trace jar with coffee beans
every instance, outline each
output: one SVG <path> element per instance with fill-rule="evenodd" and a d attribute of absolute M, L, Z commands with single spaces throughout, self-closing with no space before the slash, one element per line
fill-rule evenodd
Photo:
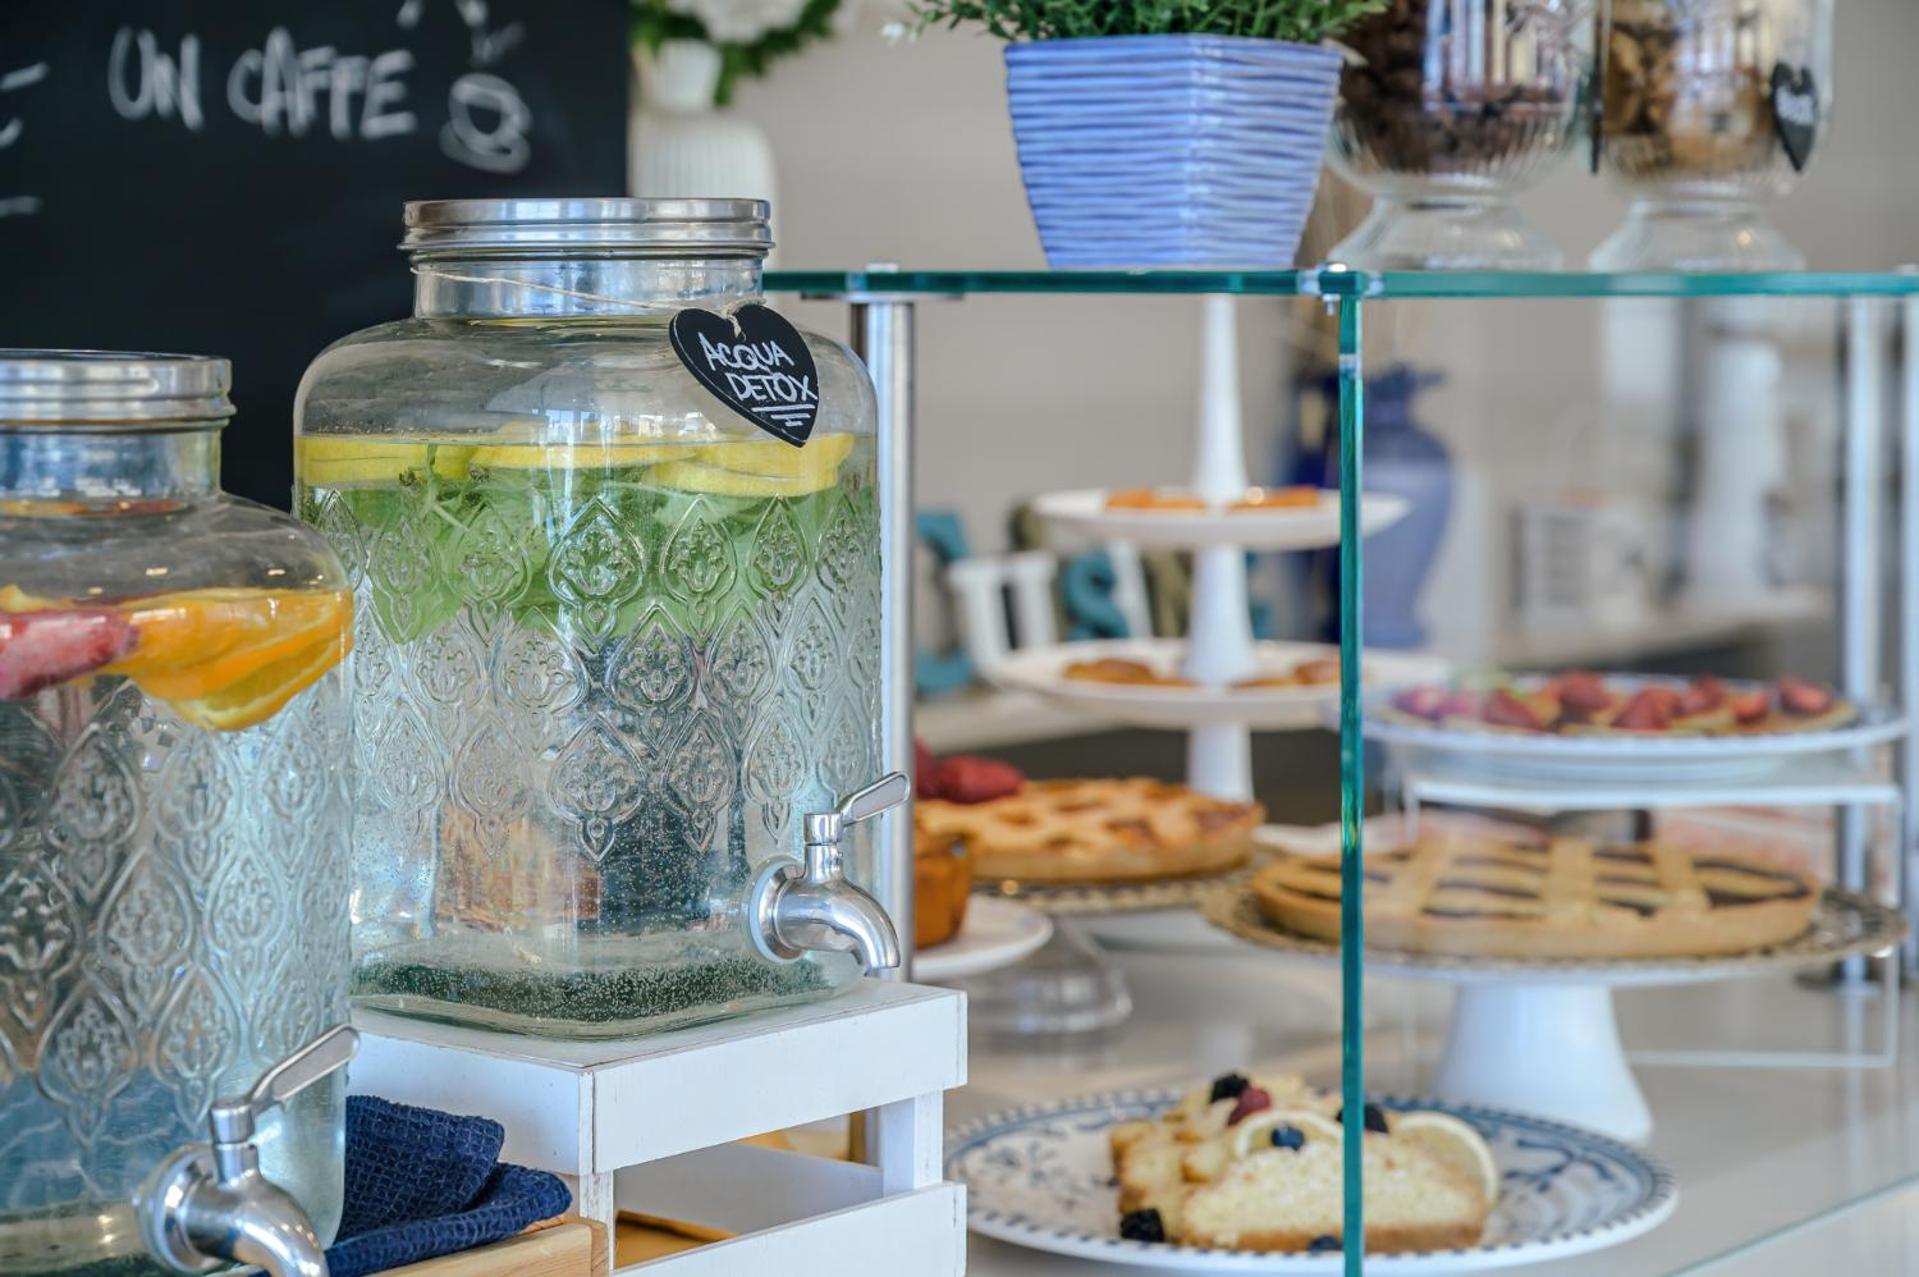
<path fill-rule="evenodd" d="M 1366 269 L 1554 269 L 1562 263 L 1562 253 L 1518 212 L 1510 200 L 1563 160 L 1582 131 L 1594 70 L 1595 0 L 1394 0 L 1384 11 L 1359 23 L 1342 38 L 1349 54 L 1335 115 L 1332 160 L 1339 173 L 1375 196 L 1372 214 L 1333 254 L 1335 260 Z"/>

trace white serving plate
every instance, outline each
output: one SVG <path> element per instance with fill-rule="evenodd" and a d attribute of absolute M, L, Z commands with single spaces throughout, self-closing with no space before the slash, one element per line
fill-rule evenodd
<path fill-rule="evenodd" d="M 1054 925 L 1050 917 L 1039 910 L 1011 900 L 976 894 L 968 904 L 966 919 L 958 934 L 943 944 L 914 954 L 912 976 L 916 981 L 941 983 L 981 974 L 1015 964 L 1044 945 L 1053 933 Z"/>
<path fill-rule="evenodd" d="M 1367 739 L 1423 752 L 1448 754 L 1469 759 L 1479 770 L 1519 777 L 1561 780 L 1667 783 L 1680 779 L 1726 781 L 1766 774 L 1787 757 L 1870 747 L 1897 740 L 1906 734 L 1906 722 L 1889 706 L 1861 704 L 1852 722 L 1829 730 L 1718 736 L 1587 736 L 1481 730 L 1379 716 L 1375 709 L 1388 703 L 1395 688 L 1369 695 L 1362 728 Z M 1685 681 L 1614 676 L 1609 679 L 1628 691 L 1649 683 Z M 1758 685 L 1730 680 L 1726 686 L 1738 692 Z"/>
<path fill-rule="evenodd" d="M 1026 1247 L 1071 1257 L 1197 1273 L 1336 1274 L 1344 1271 L 1341 1254 L 1264 1255 L 1121 1240 L 1107 1131 L 1119 1122 L 1154 1116 L 1177 1101 L 1181 1092 L 1160 1090 L 1094 1096 L 1022 1108 L 961 1126 L 947 1136 L 946 1176 L 966 1183 L 969 1226 L 977 1233 Z M 1472 1124 L 1488 1142 L 1502 1174 L 1502 1193 L 1479 1247 L 1366 1258 L 1367 1274 L 1471 1273 L 1556 1260 L 1616 1245 L 1650 1230 L 1672 1215 L 1679 1194 L 1673 1175 L 1655 1160 L 1623 1143 L 1576 1127 L 1486 1107 L 1382 1098 L 1387 1109 L 1415 1108 L 1448 1112 Z"/>
<path fill-rule="evenodd" d="M 1187 648 L 1184 639 L 1120 639 L 1076 642 L 1015 650 L 986 673 L 995 684 L 1039 694 L 1067 707 L 1110 720 L 1140 726 L 1166 728 L 1242 725 L 1265 731 L 1319 727 L 1337 707 L 1338 685 L 1257 688 L 1128 686 L 1067 679 L 1062 673 L 1068 663 L 1112 657 L 1142 662 L 1161 672 L 1176 672 Z M 1445 678 L 1446 664 L 1434 656 L 1369 650 L 1363 658 L 1367 682 L 1390 686 Z M 1337 647 L 1323 644 L 1263 642 L 1255 644 L 1256 669 L 1281 674 L 1303 661 L 1338 657 Z"/>
<path fill-rule="evenodd" d="M 1337 546 L 1340 539 L 1340 499 L 1337 490 L 1324 490 L 1316 507 L 1245 511 L 1106 510 L 1107 490 L 1075 490 L 1045 494 L 1032 501 L 1033 511 L 1052 522 L 1103 541 L 1126 541 L 1144 548 L 1194 549 L 1233 544 L 1252 550 L 1300 550 Z M 1387 494 L 1363 494 L 1360 519 L 1362 535 L 1377 533 L 1401 519 L 1411 507 L 1403 497 Z"/>

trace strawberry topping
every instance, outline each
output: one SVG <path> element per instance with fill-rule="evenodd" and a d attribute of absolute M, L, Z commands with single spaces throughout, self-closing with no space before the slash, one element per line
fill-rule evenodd
<path fill-rule="evenodd" d="M 1483 720 L 1490 724 L 1533 731 L 1544 731 L 1548 725 L 1545 719 L 1530 705 L 1506 689 L 1500 689 L 1493 692 L 1484 705 L 1482 712 Z"/>
<path fill-rule="evenodd" d="M 1588 716 L 1611 705 L 1613 698 L 1600 675 L 1583 671 L 1568 672 L 1556 680 L 1558 697 L 1563 708 L 1570 713 Z"/>
<path fill-rule="evenodd" d="M 1006 763 L 982 757 L 961 755 L 948 758 L 938 766 L 936 786 L 939 795 L 949 801 L 964 804 L 982 803 L 1019 793 L 1024 788 L 1025 778 L 1017 769 Z"/>
<path fill-rule="evenodd" d="M 1228 1126 L 1234 1125 L 1246 1117 L 1273 1106 L 1272 1096 L 1265 1090 L 1258 1087 L 1247 1087 L 1239 1096 L 1227 1119 Z"/>
<path fill-rule="evenodd" d="M 1394 707 L 1407 714 L 1430 721 L 1438 721 L 1442 716 L 1442 712 L 1449 695 L 1447 689 L 1431 686 L 1423 686 L 1406 689 L 1394 694 L 1391 701 Z"/>
<path fill-rule="evenodd" d="M 1611 725 L 1617 728 L 1629 730 L 1656 731 L 1669 729 L 1678 703 L 1678 695 L 1668 688 L 1648 687 L 1635 694 Z"/>
<path fill-rule="evenodd" d="M 1694 680 L 1679 696 L 1676 709 L 1679 716 L 1691 716 L 1703 714 L 1719 709 L 1726 701 L 1728 694 L 1724 685 L 1719 679 L 1711 676 L 1703 676 Z"/>
<path fill-rule="evenodd" d="M 22 698 L 109 664 L 131 652 L 137 640 L 136 630 L 125 618 L 106 611 L 45 611 L 39 612 L 0 614 L 0 699 Z"/>
<path fill-rule="evenodd" d="M 914 745 L 915 752 L 914 775 L 916 796 L 920 798 L 936 799 L 942 797 L 938 787 L 939 760 L 923 742 L 915 736 Z"/>
<path fill-rule="evenodd" d="M 1743 725 L 1758 723 L 1767 717 L 1771 709 L 1769 696 L 1763 689 L 1735 694 L 1730 697 L 1730 705 L 1736 722 Z"/>
<path fill-rule="evenodd" d="M 1834 693 L 1829 689 L 1792 677 L 1781 677 L 1775 684 L 1781 709 L 1794 716 L 1809 717 L 1825 713 L 1831 709 L 1835 700 Z"/>

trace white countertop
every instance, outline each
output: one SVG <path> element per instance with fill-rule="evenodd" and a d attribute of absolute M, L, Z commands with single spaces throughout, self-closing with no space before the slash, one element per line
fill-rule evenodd
<path fill-rule="evenodd" d="M 1589 1257 L 1525 1270 L 1558 1277 L 1621 1277 L 1691 1271 L 1718 1277 L 1782 1277 L 1807 1273 L 1846 1277 L 1919 1273 L 1919 1009 L 1907 995 L 1902 1018 L 1903 1055 L 1895 1068 L 1814 1069 L 1640 1066 L 1637 1073 L 1656 1114 L 1651 1149 L 1676 1171 L 1682 1195 L 1676 1216 L 1647 1236 Z M 1336 973 L 1223 947 L 1212 953 L 1125 952 L 1118 955 L 1137 1002 L 1133 1020 L 1106 1040 L 1050 1049 L 974 1040 L 968 1086 L 948 1096 L 948 1122 L 958 1123 L 1025 1102 L 1139 1086 L 1179 1085 L 1235 1067 L 1291 1067 L 1332 1085 L 1338 1066 Z M 1835 1050 L 1851 1041 L 1867 1052 L 1878 1042 L 1885 1002 L 1876 990 L 1857 995 L 1772 979 L 1619 995 L 1622 1032 L 1632 1050 Z M 1376 1089 L 1417 1093 L 1435 1056 L 1450 995 L 1445 986 L 1378 980 L 1368 981 L 1370 1084 Z M 975 1237 L 968 1252 L 974 1277 L 1119 1277 L 1143 1270 L 1072 1260 Z"/>

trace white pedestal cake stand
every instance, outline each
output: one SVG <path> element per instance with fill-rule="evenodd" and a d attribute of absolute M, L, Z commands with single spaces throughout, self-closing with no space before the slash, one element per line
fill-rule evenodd
<path fill-rule="evenodd" d="M 1898 945 L 1906 930 L 1899 911 L 1859 894 L 1828 888 L 1821 900 L 1811 928 L 1800 938 L 1778 947 L 1730 957 L 1604 961 L 1473 959 L 1367 949 L 1365 960 L 1367 975 L 1441 981 L 1456 985 L 1457 994 L 1432 1092 L 1444 1099 L 1495 1104 L 1580 1125 L 1638 1144 L 1650 1137 L 1653 1118 L 1618 1035 L 1612 991 L 1728 980 L 1832 963 L 1847 957 L 1884 954 Z M 1208 921 L 1245 940 L 1300 959 L 1337 963 L 1338 944 L 1279 931 L 1264 920 L 1249 891 L 1227 889 L 1208 897 L 1204 907 Z"/>

